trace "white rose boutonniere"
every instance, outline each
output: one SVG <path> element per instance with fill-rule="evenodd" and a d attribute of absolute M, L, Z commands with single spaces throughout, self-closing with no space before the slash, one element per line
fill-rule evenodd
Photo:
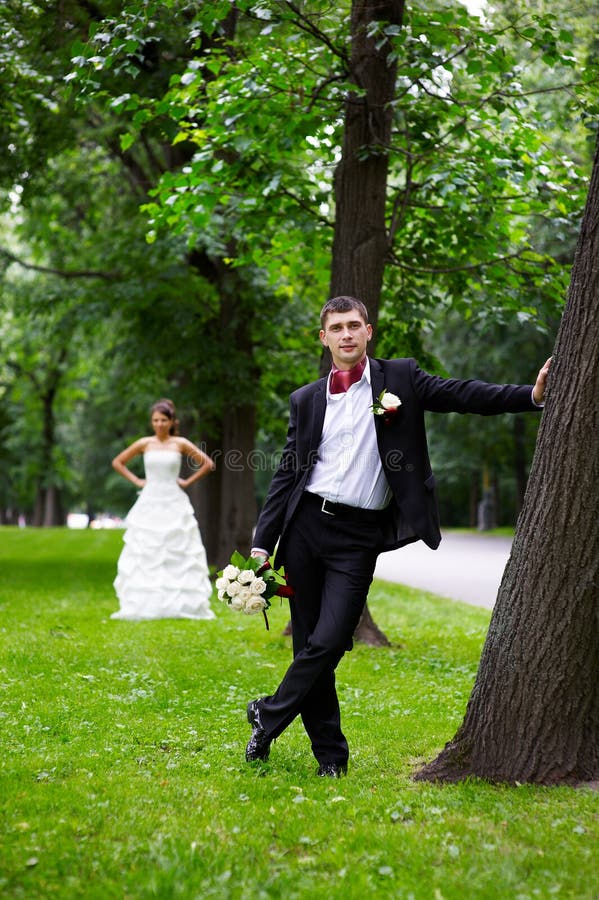
<path fill-rule="evenodd" d="M 266 611 L 271 606 L 270 598 L 275 595 L 288 597 L 293 595 L 293 589 L 287 584 L 284 576 L 272 570 L 269 563 L 252 557 L 246 558 L 236 551 L 232 555 L 231 562 L 218 575 L 216 582 L 219 600 L 228 604 L 231 609 L 251 615 L 262 612 L 264 616 L 267 630 L 269 626 Z"/>
<path fill-rule="evenodd" d="M 383 416 L 385 424 L 390 424 L 398 412 L 401 402 L 400 398 L 396 395 L 384 389 L 379 395 L 372 407 L 374 415 Z"/>

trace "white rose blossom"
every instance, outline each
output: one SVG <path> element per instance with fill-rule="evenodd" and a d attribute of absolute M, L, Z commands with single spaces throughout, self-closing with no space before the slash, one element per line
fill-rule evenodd
<path fill-rule="evenodd" d="M 226 601 L 227 598 L 224 590 L 219 589 L 217 595 L 219 600 L 222 601 Z"/>
<path fill-rule="evenodd" d="M 238 600 L 245 604 L 252 596 L 250 588 L 246 586 L 241 587 L 237 594 L 235 599 L 240 599 Z"/>
<path fill-rule="evenodd" d="M 231 581 L 237 578 L 240 572 L 239 568 L 233 565 L 229 564 L 224 569 L 222 573 L 223 577 Z"/>
<path fill-rule="evenodd" d="M 245 605 L 245 612 L 248 614 L 252 614 L 260 612 L 265 608 L 265 602 L 263 598 L 259 596 L 252 595 Z"/>
<path fill-rule="evenodd" d="M 228 584 L 227 593 L 232 597 L 238 594 L 242 587 L 238 581 L 233 581 Z"/>
<path fill-rule="evenodd" d="M 267 587 L 265 580 L 260 577 L 256 577 L 250 584 L 250 590 L 253 595 L 261 595 Z"/>
<path fill-rule="evenodd" d="M 239 595 L 232 597 L 229 606 L 234 610 L 239 611 L 244 609 L 244 602 L 240 599 Z"/>
<path fill-rule="evenodd" d="M 243 584 L 248 584 L 255 579 L 255 574 L 252 569 L 247 569 L 240 572 L 238 576 L 238 581 Z"/>
<path fill-rule="evenodd" d="M 216 579 L 215 585 L 218 591 L 227 591 L 229 584 L 228 578 L 221 577 Z"/>

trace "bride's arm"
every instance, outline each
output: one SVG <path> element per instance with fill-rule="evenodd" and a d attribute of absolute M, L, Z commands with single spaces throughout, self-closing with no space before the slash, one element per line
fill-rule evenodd
<path fill-rule="evenodd" d="M 124 450 L 119 453 L 112 461 L 112 467 L 123 477 L 138 487 L 144 487 L 146 479 L 142 479 L 135 475 L 131 470 L 127 468 L 126 463 L 135 456 L 143 453 L 147 442 L 147 438 L 143 438 L 136 441 Z"/>
<path fill-rule="evenodd" d="M 190 466 L 193 470 L 192 474 L 186 479 L 178 478 L 178 483 L 182 488 L 186 488 L 215 470 L 216 466 L 215 462 L 202 450 L 186 438 L 178 438 L 180 452 L 191 459 Z"/>

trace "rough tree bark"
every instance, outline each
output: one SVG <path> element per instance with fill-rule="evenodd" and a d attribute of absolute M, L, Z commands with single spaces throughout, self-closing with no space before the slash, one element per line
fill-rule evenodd
<path fill-rule="evenodd" d="M 351 77 L 357 88 L 346 100 L 342 156 L 335 174 L 335 223 L 329 296 L 350 295 L 360 298 L 367 306 L 374 334 L 370 349 L 373 353 L 384 270 L 388 249 L 388 239 L 385 219 L 388 169 L 388 152 L 391 136 L 397 65 L 389 62 L 390 44 L 368 36 L 369 26 L 378 21 L 401 27 L 405 0 L 353 0 L 351 17 Z M 367 604 L 355 633 L 356 640 L 373 645 L 386 645 L 390 642 L 374 622 Z M 331 357 L 327 354 L 322 358 L 322 374 L 328 373 Z"/>
<path fill-rule="evenodd" d="M 555 346 L 547 398 L 526 495 L 511 554 L 501 584 L 477 676 L 462 726 L 437 758 L 415 774 L 418 780 L 456 781 L 473 774 L 496 782 L 575 783 L 599 779 L 599 471 L 598 456 L 599 326 L 599 143 L 574 263 L 568 299 Z"/>
<path fill-rule="evenodd" d="M 524 421 L 521 416 L 515 416 L 513 423 L 514 451 L 514 474 L 516 486 L 516 495 L 517 511 L 519 515 L 523 506 L 527 483 L 527 457 L 525 443 L 525 434 Z"/>

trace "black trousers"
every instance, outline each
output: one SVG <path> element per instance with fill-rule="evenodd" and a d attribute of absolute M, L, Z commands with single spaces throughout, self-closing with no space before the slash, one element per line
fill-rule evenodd
<path fill-rule="evenodd" d="M 277 738 L 299 713 L 311 741 L 313 752 L 319 763 L 346 764 L 349 752 L 347 742 L 341 729 L 339 704 L 335 686 L 335 669 L 346 650 L 352 648 L 352 637 L 361 615 L 372 579 L 382 537 L 381 515 L 359 511 L 332 516 L 322 511 L 320 498 L 305 493 L 286 535 L 285 569 L 296 595 L 290 601 L 294 659 L 275 693 L 262 699 L 259 704 L 262 725 L 271 739 Z"/>

